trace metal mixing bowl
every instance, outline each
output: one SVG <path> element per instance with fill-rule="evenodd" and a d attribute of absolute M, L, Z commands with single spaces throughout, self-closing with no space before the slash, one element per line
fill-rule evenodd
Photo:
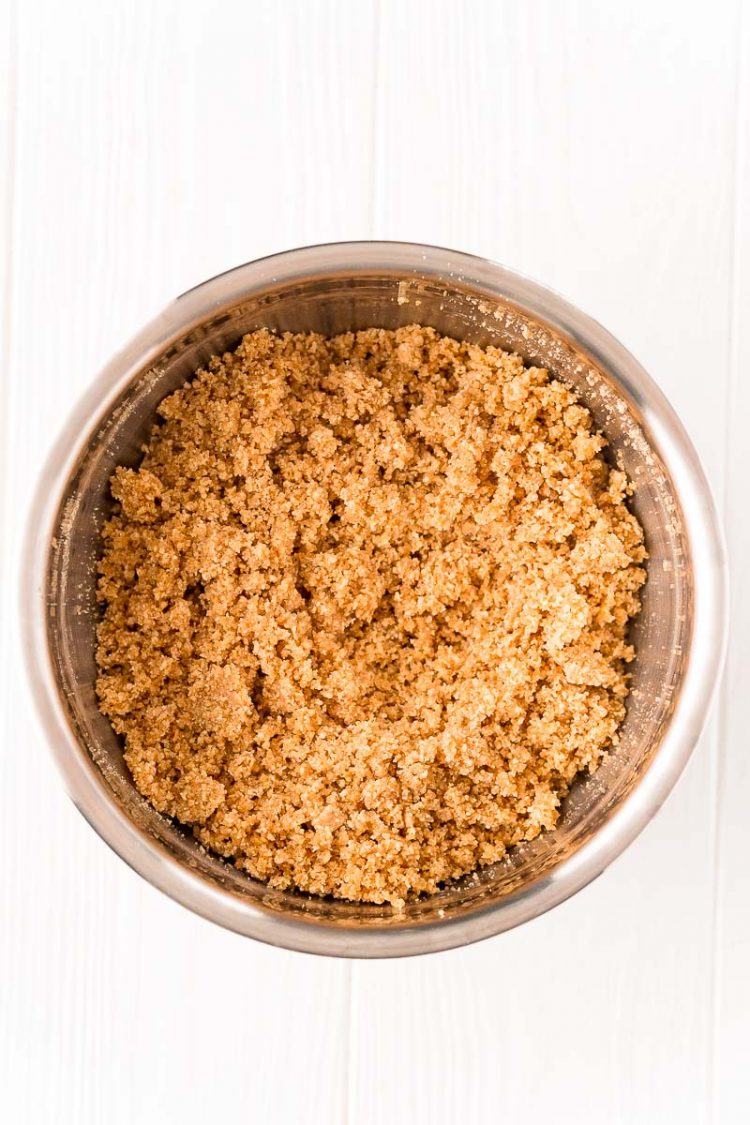
<path fill-rule="evenodd" d="M 84 816 L 117 853 L 150 882 L 193 910 L 233 930 L 281 946 L 319 953 L 366 957 L 406 955 L 449 948 L 502 932 L 551 908 L 588 883 L 635 838 L 669 793 L 697 741 L 719 672 L 725 631 L 725 566 L 715 509 L 695 451 L 664 396 L 629 353 L 600 326 L 552 292 L 491 262 L 441 249 L 411 244 L 362 242 L 305 248 L 251 263 L 206 282 L 177 299 L 114 358 L 73 413 L 42 474 L 28 534 L 23 611 L 31 680 L 43 721 L 70 794 Z M 158 402 L 213 354 L 234 346 L 243 334 L 258 327 L 329 334 L 370 326 L 395 327 L 415 322 L 433 326 L 447 335 L 515 350 L 575 386 L 609 440 L 609 454 L 624 467 L 635 485 L 634 508 L 645 530 L 650 557 L 641 613 L 636 623 L 632 691 L 619 743 L 595 775 L 575 783 L 556 829 L 513 851 L 506 860 L 408 906 L 402 917 L 383 907 L 347 903 L 270 889 L 202 849 L 185 829 L 156 813 L 135 791 L 118 740 L 96 706 L 94 651 L 96 558 L 99 528 L 109 509 L 108 481 L 116 464 L 136 464 Z"/>

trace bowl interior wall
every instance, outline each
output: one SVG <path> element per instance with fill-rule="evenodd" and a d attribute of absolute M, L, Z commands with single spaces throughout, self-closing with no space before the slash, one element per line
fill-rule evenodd
<path fill-rule="evenodd" d="M 608 456 L 623 466 L 635 486 L 634 508 L 645 529 L 650 558 L 642 611 L 632 630 L 637 650 L 627 714 L 618 743 L 595 775 L 577 780 L 564 805 L 558 828 L 513 851 L 507 859 L 406 908 L 413 925 L 471 912 L 522 886 L 540 880 L 595 833 L 637 783 L 657 751 L 678 691 L 689 646 L 691 623 L 691 580 L 687 545 L 674 489 L 641 424 L 637 402 L 627 402 L 612 375 L 600 369 L 572 340 L 566 340 L 515 306 L 460 282 L 380 272 L 376 274 L 309 277 L 244 297 L 240 303 L 219 309 L 205 322 L 192 326 L 154 362 L 138 372 L 108 415 L 100 419 L 72 476 L 61 509 L 49 561 L 49 635 L 55 670 L 69 717 L 84 752 L 92 756 L 113 796 L 131 821 L 199 875 L 270 910 L 307 916 L 331 925 L 387 927 L 394 919 L 388 908 L 350 904 L 269 889 L 204 851 L 187 831 L 154 812 L 133 787 L 117 738 L 97 709 L 94 690 L 94 630 L 97 618 L 95 587 L 99 529 L 110 508 L 108 481 L 116 464 L 136 465 L 158 402 L 193 374 L 211 355 L 234 347 L 244 333 L 262 326 L 281 331 L 316 331 L 328 335 L 368 326 L 395 327 L 415 322 L 431 325 L 443 333 L 484 345 L 491 343 L 519 352 L 526 360 L 545 366 L 576 389 L 609 440 Z"/>

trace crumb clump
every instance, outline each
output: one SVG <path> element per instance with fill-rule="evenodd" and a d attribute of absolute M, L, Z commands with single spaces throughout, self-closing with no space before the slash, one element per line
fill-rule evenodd
<path fill-rule="evenodd" d="M 394 331 L 373 329 L 331 337 L 255 331 L 163 401 L 138 469 L 118 468 L 110 482 L 116 509 L 102 531 L 97 691 L 101 709 L 124 740 L 126 760 L 139 791 L 160 811 L 192 827 L 199 841 L 271 886 L 394 906 L 503 857 L 508 848 L 554 826 L 562 798 L 578 772 L 595 770 L 623 722 L 632 649 L 626 635 L 645 577 L 643 531 L 626 504 L 629 481 L 600 456 L 605 441 L 573 392 L 543 369 L 526 366 L 518 355 L 446 339 L 427 327 L 412 326 Z"/>

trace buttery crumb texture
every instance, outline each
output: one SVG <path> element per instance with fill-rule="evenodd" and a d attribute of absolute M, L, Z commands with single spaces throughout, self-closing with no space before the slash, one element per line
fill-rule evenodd
<path fill-rule="evenodd" d="M 255 331 L 163 401 L 139 469 L 118 468 L 110 482 L 116 509 L 102 531 L 97 688 L 101 709 L 121 736 L 136 786 L 155 808 L 190 826 L 201 842 L 268 884 L 359 901 L 395 904 L 501 858 L 509 847 L 555 825 L 560 802 L 578 772 L 595 770 L 623 720 L 631 649 L 625 637 L 645 578 L 642 528 L 627 507 L 628 480 L 600 456 L 605 442 L 574 393 L 547 373 L 496 347 L 478 348 L 415 325 L 395 331 L 373 329 L 331 338 Z"/>

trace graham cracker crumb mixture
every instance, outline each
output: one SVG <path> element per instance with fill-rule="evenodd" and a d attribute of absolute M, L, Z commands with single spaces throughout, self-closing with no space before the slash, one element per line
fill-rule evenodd
<path fill-rule="evenodd" d="M 627 507 L 628 480 L 600 457 L 604 440 L 569 387 L 504 350 L 468 345 L 415 325 L 395 331 L 374 329 L 332 338 L 256 331 L 164 400 L 138 470 L 118 468 L 111 481 L 116 511 L 104 528 L 99 590 L 104 615 L 97 631 L 100 707 L 120 735 L 137 788 L 157 809 L 191 826 L 200 842 L 272 886 L 398 906 L 407 898 L 501 858 L 507 848 L 555 825 L 560 801 L 578 771 L 596 769 L 623 719 L 632 649 L 625 637 L 645 579 L 642 529 Z"/>

